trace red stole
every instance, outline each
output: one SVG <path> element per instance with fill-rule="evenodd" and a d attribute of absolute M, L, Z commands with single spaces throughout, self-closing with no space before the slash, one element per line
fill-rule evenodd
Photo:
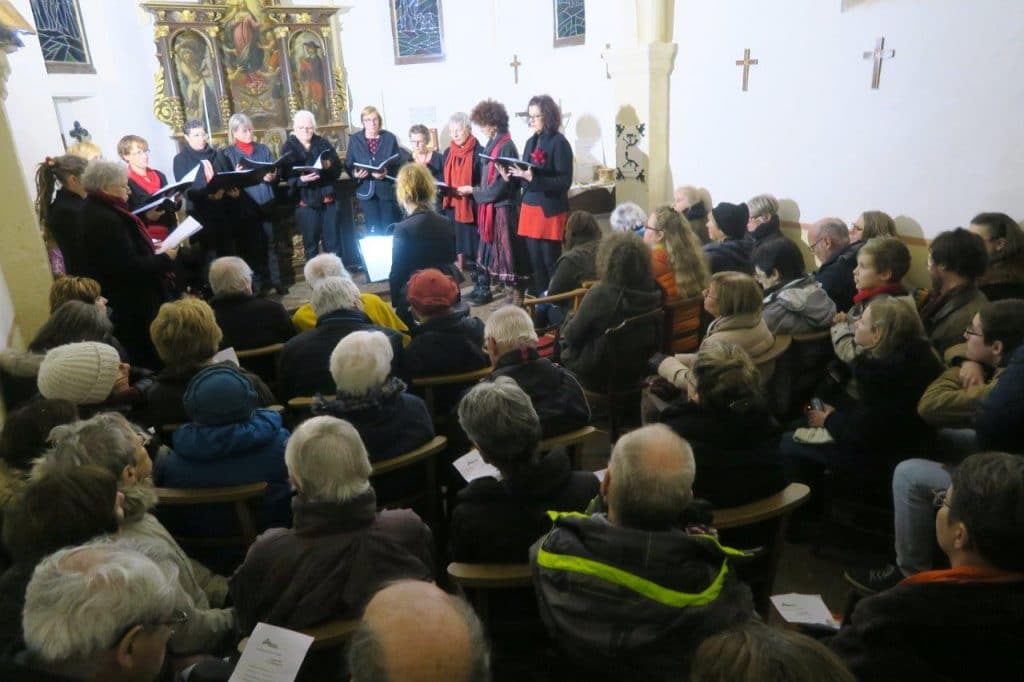
<path fill-rule="evenodd" d="M 129 164 L 128 171 L 129 178 L 142 188 L 147 194 L 151 195 L 158 191 L 161 187 L 161 182 L 159 177 L 155 170 L 148 168 L 144 175 L 137 173 Z"/>
<path fill-rule="evenodd" d="M 493 238 L 495 207 L 494 203 L 483 203 L 478 206 L 477 222 L 481 239 L 486 243 L 492 243 Z M 485 187 L 489 187 L 495 180 L 498 173 L 494 161 L 489 161 L 487 167 L 487 174 Z M 492 156 L 500 153 L 500 150 L 505 143 L 511 140 L 510 134 L 506 132 L 496 141 L 492 148 Z"/>
<path fill-rule="evenodd" d="M 452 141 L 443 171 L 444 182 L 449 185 L 452 191 L 461 186 L 472 185 L 472 177 L 476 154 L 477 140 L 471 134 L 462 148 Z M 442 207 L 446 209 L 453 208 L 455 221 L 459 223 L 473 224 L 476 218 L 474 213 L 472 195 L 460 196 L 453 193 L 446 193 L 443 200 Z"/>
<path fill-rule="evenodd" d="M 878 295 L 887 294 L 895 296 L 904 295 L 908 292 L 900 283 L 888 284 L 872 288 L 858 290 L 853 299 L 856 304 L 863 301 L 872 299 Z"/>

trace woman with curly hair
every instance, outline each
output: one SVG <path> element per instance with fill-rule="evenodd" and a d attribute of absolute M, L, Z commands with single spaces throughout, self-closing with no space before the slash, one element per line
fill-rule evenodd
<path fill-rule="evenodd" d="M 630 232 L 618 232 L 601 239 L 597 257 L 599 281 L 586 293 L 575 315 L 568 319 L 562 329 L 562 360 L 564 365 L 576 374 L 582 385 L 589 390 L 603 393 L 611 380 L 626 386 L 643 377 L 647 368 L 647 359 L 660 348 L 662 340 L 660 324 L 652 324 L 650 329 L 639 329 L 629 337 L 630 348 L 617 359 L 619 371 L 617 377 L 609 377 L 609 351 L 604 331 L 630 318 L 655 310 L 662 305 L 662 292 L 653 276 L 649 251 L 639 236 Z"/>
<path fill-rule="evenodd" d="M 681 298 L 689 298 L 697 295 L 708 285 L 710 274 L 700 243 L 684 217 L 669 206 L 661 206 L 650 214 L 643 235 L 643 241 L 650 247 L 653 273 L 660 287 L 664 290 L 667 303 Z"/>
<path fill-rule="evenodd" d="M 87 193 L 80 179 L 87 165 L 87 160 L 70 154 L 56 157 L 48 157 L 36 167 L 36 194 L 35 209 L 40 222 L 50 258 L 51 270 L 56 274 L 83 274 L 84 262 L 82 251 L 79 215 Z"/>
<path fill-rule="evenodd" d="M 525 146 L 522 159 L 534 165 L 526 169 L 511 166 L 507 173 L 523 182 L 524 190 L 517 234 L 525 238 L 533 271 L 533 290 L 540 295 L 547 291 L 561 247 L 565 224 L 569 213 L 568 191 L 572 183 L 573 171 L 573 151 L 567 139 L 559 131 L 561 124 L 561 110 L 549 95 L 538 95 L 530 99 L 528 106 L 528 121 L 534 133 Z"/>

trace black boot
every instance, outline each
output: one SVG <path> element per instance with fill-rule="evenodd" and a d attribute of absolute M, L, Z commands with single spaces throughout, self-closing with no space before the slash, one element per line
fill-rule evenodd
<path fill-rule="evenodd" d="M 473 305 L 483 305 L 489 303 L 493 300 L 490 290 L 490 277 L 486 270 L 478 267 L 473 273 L 472 276 L 474 283 L 474 287 L 471 293 L 464 298 Z"/>

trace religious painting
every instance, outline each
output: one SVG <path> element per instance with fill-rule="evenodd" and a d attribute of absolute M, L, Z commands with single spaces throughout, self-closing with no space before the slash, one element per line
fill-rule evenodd
<path fill-rule="evenodd" d="M 585 13 L 585 0 L 554 0 L 554 47 L 584 44 L 586 28 Z"/>
<path fill-rule="evenodd" d="M 273 26 L 260 0 L 228 0 L 222 22 L 223 36 L 221 45 L 228 88 L 235 110 L 243 112 L 250 116 L 256 126 L 272 125 L 288 119 L 285 90 L 281 78 L 282 55 L 273 34 Z"/>
<path fill-rule="evenodd" d="M 213 75 L 215 68 L 212 63 L 210 46 L 206 39 L 197 31 L 187 30 L 178 34 L 174 40 L 172 50 L 175 60 L 179 90 L 182 97 L 185 120 L 195 119 L 202 121 L 207 131 L 219 130 L 223 125 L 216 97 L 216 87 Z"/>
<path fill-rule="evenodd" d="M 444 61 L 443 38 L 443 27 L 440 0 L 390 0 L 395 59 L 395 64 L 407 64 L 440 61 Z"/>
<path fill-rule="evenodd" d="M 47 72 L 52 73 L 95 73 L 82 22 L 78 0 L 29 0 Z"/>
<path fill-rule="evenodd" d="M 317 122 L 323 122 L 329 119 L 329 112 L 326 85 L 330 76 L 325 58 L 325 51 L 321 38 L 309 31 L 300 31 L 291 38 L 291 50 L 292 66 L 301 106 L 312 112 Z"/>

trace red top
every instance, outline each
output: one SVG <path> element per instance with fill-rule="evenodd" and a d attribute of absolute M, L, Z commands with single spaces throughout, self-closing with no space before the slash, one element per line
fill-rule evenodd
<path fill-rule="evenodd" d="M 528 204 L 522 204 L 520 210 L 518 234 L 523 237 L 561 242 L 564 234 L 564 229 L 568 216 L 568 211 L 551 216 L 545 216 L 542 207 Z"/>
<path fill-rule="evenodd" d="M 254 147 L 255 143 L 245 143 L 238 140 L 235 140 L 234 144 L 247 157 L 251 157 L 254 151 Z"/>
<path fill-rule="evenodd" d="M 161 182 L 158 175 L 154 169 L 148 169 L 144 175 L 137 174 L 134 169 L 129 166 L 128 172 L 129 178 L 151 195 L 161 188 Z"/>

